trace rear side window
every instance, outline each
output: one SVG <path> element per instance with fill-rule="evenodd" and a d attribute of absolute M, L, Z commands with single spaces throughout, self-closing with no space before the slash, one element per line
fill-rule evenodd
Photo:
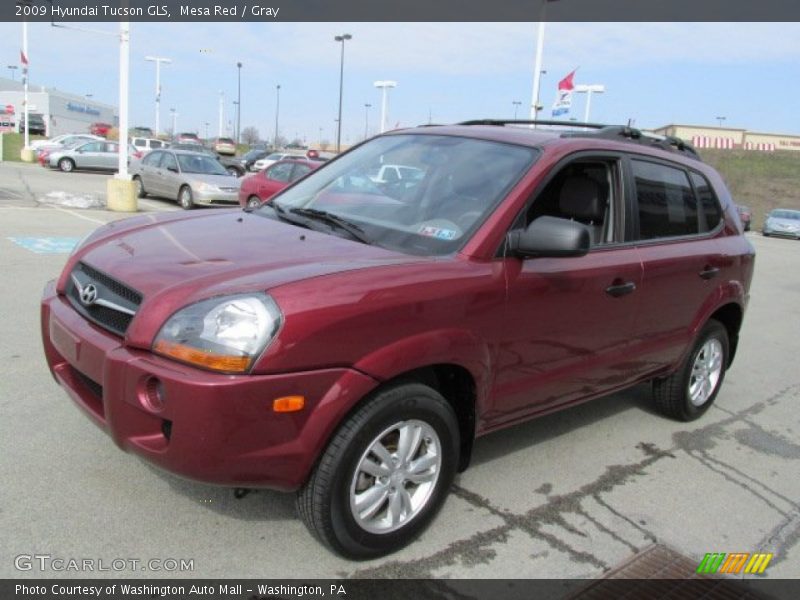
<path fill-rule="evenodd" d="M 690 175 L 697 195 L 700 208 L 700 221 L 701 231 L 710 231 L 717 227 L 721 219 L 721 211 L 719 203 L 709 182 L 701 175 L 692 171 Z"/>
<path fill-rule="evenodd" d="M 632 165 L 638 204 L 640 239 L 650 239 L 691 235 L 700 233 L 697 201 L 686 173 L 680 169 L 645 161 L 633 160 Z"/>

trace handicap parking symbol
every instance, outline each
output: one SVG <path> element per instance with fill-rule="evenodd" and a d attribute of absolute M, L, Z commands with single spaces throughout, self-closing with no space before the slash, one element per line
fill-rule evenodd
<path fill-rule="evenodd" d="M 32 252 L 39 254 L 69 254 L 80 240 L 80 238 L 74 237 L 9 237 L 8 239 L 20 246 Z"/>

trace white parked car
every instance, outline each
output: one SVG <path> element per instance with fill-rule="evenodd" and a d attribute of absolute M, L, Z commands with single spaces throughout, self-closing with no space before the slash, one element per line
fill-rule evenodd
<path fill-rule="evenodd" d="M 286 158 L 305 158 L 305 156 L 299 154 L 275 152 L 262 159 L 257 160 L 251 167 L 251 171 L 262 171 L 266 168 L 275 163 Z"/>
<path fill-rule="evenodd" d="M 130 143 L 140 152 L 144 155 L 152 150 L 166 148 L 169 144 L 166 142 L 155 138 L 137 137 L 131 137 Z"/>

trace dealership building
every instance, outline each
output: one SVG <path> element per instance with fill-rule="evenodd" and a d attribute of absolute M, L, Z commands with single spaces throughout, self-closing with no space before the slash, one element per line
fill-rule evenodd
<path fill-rule="evenodd" d="M 115 106 L 96 102 L 87 97 L 37 85 L 29 85 L 28 97 L 29 113 L 42 115 L 49 137 L 66 133 L 88 133 L 91 124 L 97 122 L 109 123 L 116 126 L 118 122 L 117 110 Z M 0 129 L 19 131 L 19 123 L 23 118 L 23 106 L 24 94 L 22 82 L 0 77 Z"/>
<path fill-rule="evenodd" d="M 671 124 L 651 130 L 657 134 L 676 137 L 692 143 L 696 148 L 740 149 L 764 151 L 785 150 L 800 151 L 800 136 L 774 133 L 754 132 L 745 129 L 705 126 L 699 125 L 685 125 Z"/>

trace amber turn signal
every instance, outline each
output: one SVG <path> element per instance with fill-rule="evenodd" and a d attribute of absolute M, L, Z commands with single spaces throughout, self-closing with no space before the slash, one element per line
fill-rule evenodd
<path fill-rule="evenodd" d="M 289 396 L 278 398 L 273 401 L 273 411 L 281 413 L 301 411 L 304 408 L 305 400 L 304 396 L 295 395 L 297 396 Z"/>

